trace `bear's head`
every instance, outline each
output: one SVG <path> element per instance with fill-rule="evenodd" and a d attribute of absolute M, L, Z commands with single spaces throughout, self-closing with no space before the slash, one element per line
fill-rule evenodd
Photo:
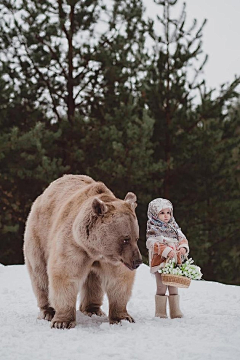
<path fill-rule="evenodd" d="M 137 218 L 135 213 L 136 203 L 136 195 L 132 193 L 128 193 L 124 200 L 117 199 L 107 195 L 103 195 L 96 197 L 91 200 L 91 208 L 89 216 L 85 218 L 85 224 L 82 224 L 81 229 L 81 233 L 85 232 L 84 236 L 81 236 L 81 242 L 84 242 L 84 246 L 89 254 L 95 257 L 101 257 L 107 261 L 114 263 L 122 262 L 125 266 L 131 270 L 136 269 L 142 262 L 142 258 L 138 247 L 139 229 Z"/>

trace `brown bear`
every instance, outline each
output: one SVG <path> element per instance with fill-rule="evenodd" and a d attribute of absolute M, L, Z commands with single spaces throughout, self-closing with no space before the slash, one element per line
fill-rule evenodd
<path fill-rule="evenodd" d="M 134 321 L 127 311 L 126 307 L 131 294 L 136 268 L 143 262 L 137 244 L 139 233 L 139 228 L 135 212 L 136 202 L 136 195 L 129 192 L 123 201 L 119 199 L 101 182 L 97 182 L 85 175 L 66 175 L 52 182 L 49 186 L 34 202 L 28 217 L 24 237 L 24 250 L 25 260 L 40 310 L 40 318 L 51 321 L 51 328 L 70 328 L 76 326 L 76 301 L 79 290 L 81 295 L 80 311 L 90 316 L 94 314 L 103 315 L 101 308 L 105 291 L 109 301 L 109 320 L 111 324 L 118 323 L 122 320 Z"/>

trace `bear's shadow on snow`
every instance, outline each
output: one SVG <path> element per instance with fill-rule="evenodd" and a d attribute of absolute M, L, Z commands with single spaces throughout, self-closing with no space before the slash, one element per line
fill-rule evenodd
<path fill-rule="evenodd" d="M 95 327 L 99 326 L 104 323 L 109 323 L 109 319 L 107 315 L 103 316 L 99 316 L 95 315 L 89 316 L 82 313 L 81 311 L 77 310 L 76 315 L 76 327 Z"/>

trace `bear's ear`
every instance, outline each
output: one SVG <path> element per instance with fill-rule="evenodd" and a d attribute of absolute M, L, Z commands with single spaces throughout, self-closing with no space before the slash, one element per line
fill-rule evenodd
<path fill-rule="evenodd" d="M 131 192 L 128 192 L 126 196 L 125 197 L 124 201 L 125 201 L 130 204 L 133 210 L 137 207 L 137 198 L 135 194 Z"/>
<path fill-rule="evenodd" d="M 108 208 L 106 204 L 104 202 L 97 198 L 95 198 L 92 203 L 92 208 L 93 210 L 96 215 L 102 215 L 107 212 Z"/>

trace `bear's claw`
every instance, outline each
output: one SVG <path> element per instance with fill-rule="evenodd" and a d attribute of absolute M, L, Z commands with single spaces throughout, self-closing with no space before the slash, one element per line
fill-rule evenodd
<path fill-rule="evenodd" d="M 89 310 L 82 311 L 83 314 L 88 316 L 91 317 L 92 315 L 96 315 L 101 317 L 102 316 L 106 316 L 106 314 L 100 309 L 96 309 L 98 310 L 89 311 L 91 310 L 87 311 Z"/>
<path fill-rule="evenodd" d="M 125 315 L 127 316 L 119 317 L 112 318 L 109 320 L 110 324 L 117 324 L 121 323 L 122 320 L 126 320 L 130 322 L 131 323 L 135 323 L 135 320 L 129 315 Z"/>
<path fill-rule="evenodd" d="M 74 328 L 76 326 L 76 322 L 74 321 L 52 321 L 51 324 L 51 328 L 62 329 L 67 329 Z"/>

